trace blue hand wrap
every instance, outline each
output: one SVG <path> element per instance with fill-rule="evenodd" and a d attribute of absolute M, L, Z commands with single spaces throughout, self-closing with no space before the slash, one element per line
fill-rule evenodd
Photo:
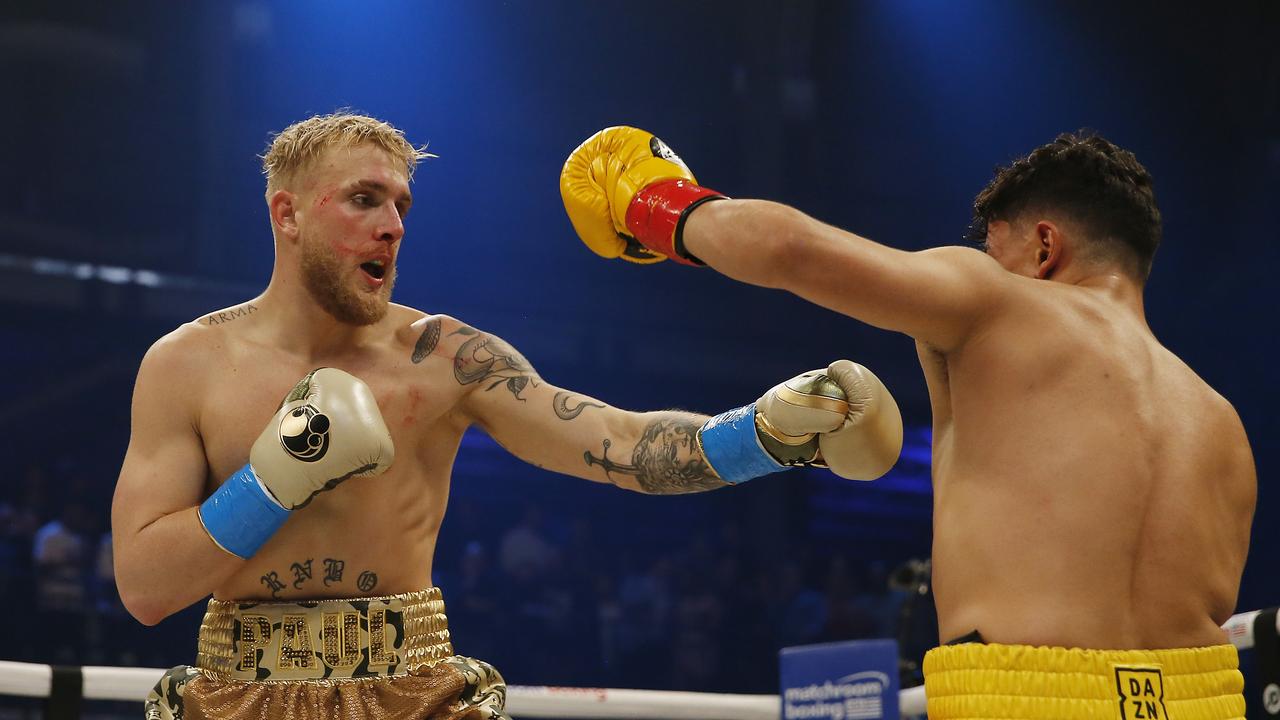
<path fill-rule="evenodd" d="M 725 412 L 708 420 L 699 431 L 701 445 L 705 458 L 723 481 L 734 484 L 790 468 L 779 463 L 760 444 L 755 425 L 755 403 Z"/>
<path fill-rule="evenodd" d="M 274 534 L 290 515 L 290 511 L 283 508 L 268 496 L 260 485 L 248 463 L 227 479 L 199 508 L 199 517 L 206 531 L 219 546 L 242 559 L 248 559 Z"/>

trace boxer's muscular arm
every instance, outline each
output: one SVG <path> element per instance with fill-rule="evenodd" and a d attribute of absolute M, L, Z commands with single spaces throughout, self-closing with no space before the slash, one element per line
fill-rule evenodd
<path fill-rule="evenodd" d="M 704 491 L 726 485 L 710 468 L 697 445 L 696 434 L 708 417 L 685 412 L 627 412 L 582 394 L 568 392 L 541 379 L 523 356 L 504 340 L 441 316 L 435 316 L 424 325 L 423 337 L 430 339 L 431 351 L 450 360 L 455 381 L 468 389 L 459 409 L 468 421 L 479 426 L 515 456 L 543 468 L 644 493 L 671 494 Z M 418 342 L 419 358 L 425 342 Z"/>
<path fill-rule="evenodd" d="M 997 295 L 1009 278 L 994 260 L 978 250 L 960 247 L 945 247 L 919 252 L 906 252 L 887 247 L 820 222 L 792 208 L 761 200 L 721 200 L 701 205 L 690 213 L 682 234 L 687 251 L 718 271 L 743 282 L 786 290 L 815 303 L 884 329 L 902 332 L 944 351 L 955 348 L 999 301 Z"/>
<path fill-rule="evenodd" d="M 243 565 L 243 561 L 217 547 L 202 527 L 196 510 L 203 497 L 207 471 L 203 448 L 187 398 L 193 397 L 191 378 L 198 377 L 191 365 L 192 354 L 183 352 L 173 335 L 157 342 L 142 360 L 134 390 L 131 436 L 112 502 L 112 535 L 116 580 L 121 599 L 132 615 L 144 624 L 153 624 L 210 594 L 215 587 Z"/>

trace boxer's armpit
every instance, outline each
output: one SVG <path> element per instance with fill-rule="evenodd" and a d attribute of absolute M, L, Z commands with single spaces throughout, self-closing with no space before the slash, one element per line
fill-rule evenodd
<path fill-rule="evenodd" d="M 616 442 L 607 438 L 602 441 L 602 453 L 597 457 L 591 450 L 583 454 L 587 465 L 600 465 L 613 482 L 615 474 L 634 477 L 641 491 L 651 494 L 676 494 L 698 492 L 719 488 L 727 484 L 715 475 L 698 447 L 697 434 L 704 421 L 700 417 L 664 414 L 648 423 L 632 449 L 630 463 L 621 463 L 609 458 L 609 452 Z"/>

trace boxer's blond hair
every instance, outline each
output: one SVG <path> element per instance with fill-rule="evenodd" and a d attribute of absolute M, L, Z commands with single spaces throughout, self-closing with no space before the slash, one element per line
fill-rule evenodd
<path fill-rule="evenodd" d="M 373 144 L 386 152 L 394 159 L 404 163 L 407 177 L 411 180 L 418 161 L 435 155 L 426 152 L 426 146 L 416 147 L 405 139 L 403 131 L 381 120 L 342 109 L 331 114 L 314 116 L 290 125 L 272 137 L 266 152 L 261 156 L 263 172 L 267 180 L 267 196 L 294 180 L 300 171 L 305 169 L 328 149 L 341 146 L 352 147 L 364 144 Z"/>

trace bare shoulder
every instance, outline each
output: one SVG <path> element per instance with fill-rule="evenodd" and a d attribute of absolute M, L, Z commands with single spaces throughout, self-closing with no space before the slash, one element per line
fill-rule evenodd
<path fill-rule="evenodd" d="M 1244 470 L 1251 474 L 1253 465 L 1252 454 L 1244 424 L 1233 404 L 1206 381 L 1178 356 L 1166 348 L 1168 355 L 1187 378 L 1186 386 L 1190 389 L 1183 393 L 1185 401 L 1192 407 L 1198 408 L 1197 413 L 1205 433 L 1220 449 L 1223 462 L 1234 467 L 1247 466 Z"/>
<path fill-rule="evenodd" d="M 949 327 L 950 331 L 915 337 L 935 352 L 946 353 L 957 349 L 968 341 L 1011 313 L 1025 312 L 1044 299 L 1041 283 L 1005 270 L 993 257 L 975 247 L 957 246 L 941 246 L 912 253 L 921 276 L 917 279 L 942 298 L 946 298 L 952 309 L 965 319 Z M 1035 299 L 1035 303 L 1010 301 L 1021 297 Z M 945 316 L 947 311 L 939 309 L 938 316 Z"/>
<path fill-rule="evenodd" d="M 994 258 L 974 247 L 950 245 L 944 245 L 917 251 L 917 255 L 924 257 L 934 258 L 955 264 L 975 272 L 994 272 L 1002 270 Z"/>
<path fill-rule="evenodd" d="M 200 394 L 209 365 L 208 360 L 211 345 L 208 330 L 196 320 L 182 325 L 163 336 L 153 343 L 144 356 L 139 367 L 134 388 L 134 403 L 135 421 L 140 408 L 167 407 L 194 417 L 194 404 L 188 404 L 190 400 Z"/>
<path fill-rule="evenodd" d="M 1017 276 L 1003 269 L 996 260 L 986 253 L 974 247 L 948 245 L 925 249 L 911 253 L 922 261 L 947 268 L 953 272 L 968 277 L 976 282 L 1006 281 Z"/>
<path fill-rule="evenodd" d="M 209 328 L 226 326 L 230 330 L 230 323 L 251 317 L 257 313 L 259 309 L 257 299 L 214 311 L 192 321 L 193 324 Z"/>
<path fill-rule="evenodd" d="M 1213 410 L 1217 434 L 1224 439 L 1232 442 L 1234 451 L 1243 451 L 1251 456 L 1246 430 L 1237 410 L 1229 400 L 1206 383 L 1201 380 L 1209 405 Z"/>
<path fill-rule="evenodd" d="M 144 356 L 139 373 L 139 382 L 182 383 L 187 386 L 201 378 L 211 365 L 210 360 L 228 346 L 238 329 L 244 327 L 258 310 L 255 300 L 243 303 L 208 313 L 181 325 L 157 340 Z"/>
<path fill-rule="evenodd" d="M 391 309 L 395 343 L 399 352 L 405 352 L 414 364 L 422 364 L 434 355 L 450 360 L 468 337 L 482 333 L 463 321 L 446 314 L 433 314 L 405 306 L 393 305 Z"/>

